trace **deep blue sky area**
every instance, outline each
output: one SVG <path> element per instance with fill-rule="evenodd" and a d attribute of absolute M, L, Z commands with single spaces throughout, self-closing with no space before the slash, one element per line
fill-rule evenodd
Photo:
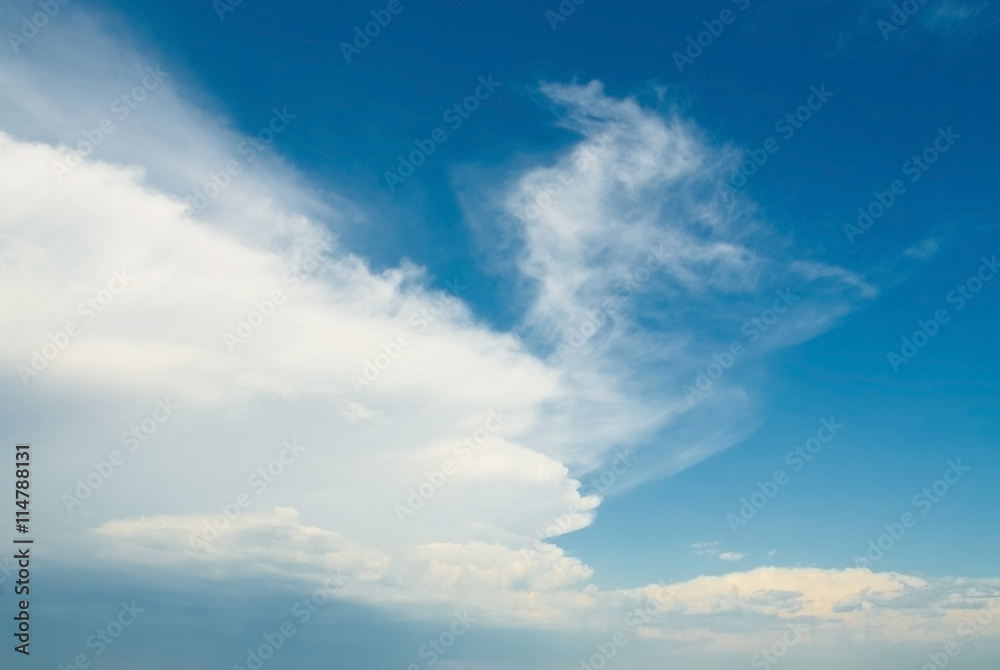
<path fill-rule="evenodd" d="M 243 132 L 255 133 L 275 106 L 298 115 L 274 147 L 318 186 L 366 205 L 368 216 L 340 232 L 344 244 L 370 259 L 374 268 L 391 267 L 405 258 L 425 267 L 438 283 L 459 277 L 471 286 L 464 298 L 483 321 L 507 327 L 519 318 L 516 288 L 482 261 L 485 240 L 466 225 L 467 212 L 454 189 L 462 174 L 500 175 L 504 166 L 552 162 L 577 135 L 554 124 L 558 111 L 537 92 L 542 83 L 600 80 L 606 92 L 695 122 L 708 141 L 754 151 L 774 137 L 780 148 L 742 188 L 772 225 L 814 256 L 872 276 L 884 292 L 877 302 L 850 316 L 837 330 L 769 359 L 758 399 L 767 411 L 759 430 L 745 443 L 667 481 L 646 484 L 602 506 L 595 526 L 561 540 L 564 547 L 596 565 L 608 586 L 629 586 L 652 578 L 670 560 L 681 578 L 711 569 L 675 541 L 678 533 L 696 541 L 717 541 L 760 562 L 773 549 L 778 563 L 834 565 L 849 561 L 875 531 L 951 458 L 962 456 L 977 466 L 952 505 L 984 510 L 997 502 L 988 482 L 998 474 L 995 351 L 997 292 L 990 286 L 898 374 L 886 364 L 886 354 L 945 302 L 947 292 L 976 271 L 982 254 L 1000 251 L 995 244 L 998 75 L 995 39 L 911 25 L 885 40 L 872 21 L 890 13 L 888 5 L 824 2 L 712 3 L 584 3 L 553 29 L 545 15 L 556 3 L 402 2 L 403 11 L 347 63 L 340 46 L 383 5 L 351 2 L 320 6 L 304 0 L 276 5 L 247 0 L 220 19 L 210 2 L 160 3 L 108 2 L 94 5 L 135 40 L 158 50 L 175 75 Z M 732 536 L 723 519 L 740 498 L 720 491 L 752 491 L 754 481 L 781 466 L 785 451 L 807 438 L 820 416 L 843 416 L 850 426 L 747 530 Z M 964 532 L 955 517 L 912 541 L 913 556 L 893 558 L 893 568 L 946 573 L 957 554 L 963 569 L 984 576 L 995 565 L 982 542 L 996 550 L 996 537 Z M 384 174 L 438 126 L 449 136 L 414 176 L 391 193 Z M 907 190 L 874 226 L 851 243 L 842 228 L 897 178 Z M 672 55 L 727 7 L 736 18 L 680 73 Z M 481 75 L 503 83 L 457 130 L 449 129 L 441 114 L 475 90 Z M 931 145 L 943 127 L 960 137 L 916 183 L 901 171 L 905 162 Z M 833 93 L 787 140 L 774 124 L 807 101 L 815 86 Z M 904 257 L 903 251 L 929 236 L 941 252 L 929 265 Z M 638 549 L 626 567 L 613 555 L 631 543 Z"/>
<path fill-rule="evenodd" d="M 737 19 L 680 74 L 670 55 L 700 31 L 710 9 L 703 3 L 583 4 L 553 31 L 545 17 L 545 3 L 410 3 L 348 64 L 338 47 L 377 7 L 358 2 L 318 8 L 307 2 L 274 6 L 243 2 L 221 22 L 209 3 L 109 3 L 103 4 L 129 17 L 128 30 L 156 45 L 188 79 L 244 131 L 255 133 L 277 105 L 298 114 L 298 122 L 282 135 L 279 150 L 292 157 L 297 166 L 382 208 L 394 231 L 369 253 L 384 264 L 406 255 L 435 269 L 458 267 L 465 252 L 460 214 L 448 189 L 448 171 L 460 164 L 512 159 L 522 152 L 544 155 L 569 141 L 533 92 L 540 82 L 601 80 L 610 95 L 637 95 L 646 105 L 655 105 L 655 87 L 666 87 L 666 104 L 695 119 L 713 139 L 751 149 L 776 134 L 774 122 L 807 101 L 810 86 L 825 84 L 835 95 L 781 149 L 774 161 L 751 180 L 748 189 L 761 194 L 777 221 L 808 219 L 829 235 L 824 246 L 843 244 L 838 224 L 895 176 L 902 162 L 931 143 L 939 126 L 950 125 L 965 139 L 907 198 L 907 207 L 929 215 L 927 205 L 961 182 L 963 192 L 993 195 L 988 169 L 995 106 L 996 58 L 990 39 L 973 39 L 958 51 L 933 34 L 902 33 L 893 44 L 859 22 L 855 3 L 766 3 L 738 12 L 738 4 L 717 3 L 719 10 L 732 6 Z M 383 173 L 397 166 L 397 156 L 442 124 L 442 112 L 474 91 L 477 76 L 493 74 L 504 85 L 440 149 L 440 153 L 392 196 Z M 905 214 L 898 210 L 882 234 L 908 240 Z M 949 209 L 950 218 L 983 216 L 971 197 L 961 210 Z M 878 259 L 877 245 L 862 245 L 848 252 Z"/>

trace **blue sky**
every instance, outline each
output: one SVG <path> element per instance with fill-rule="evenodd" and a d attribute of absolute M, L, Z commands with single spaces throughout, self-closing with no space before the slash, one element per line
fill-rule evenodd
<path fill-rule="evenodd" d="M 996 162 L 999 7 L 991 1 L 626 3 L 282 3 L 18 2 L 0 10 L 5 42 L 0 54 L 0 269 L 6 374 L 0 383 L 5 441 L 33 443 L 38 587 L 33 659 L 2 651 L 27 667 L 67 667 L 79 653 L 102 668 L 237 668 L 289 619 L 298 628 L 262 667 L 327 668 L 331 658 L 356 667 L 446 670 L 695 667 L 921 668 L 951 643 L 956 668 L 994 668 L 1000 651 L 997 494 L 1000 437 Z M 99 655 L 86 641 L 134 600 L 145 612 Z M 291 609 L 334 577 L 344 582 L 305 623 Z M 435 657 L 424 644 L 456 630 L 456 615 L 473 622 Z M 0 570 L 2 601 L 11 608 L 12 580 Z M 657 610 L 643 622 L 628 613 L 647 605 Z"/>

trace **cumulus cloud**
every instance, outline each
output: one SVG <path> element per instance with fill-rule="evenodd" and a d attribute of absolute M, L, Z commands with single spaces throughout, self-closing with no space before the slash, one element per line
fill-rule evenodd
<path fill-rule="evenodd" d="M 302 525 L 297 511 L 290 508 L 276 508 L 269 513 L 253 512 L 219 521 L 211 515 L 194 515 L 183 517 L 164 515 L 118 519 L 106 522 L 96 529 L 97 536 L 105 540 L 101 549 L 109 559 L 127 564 L 178 568 L 215 577 L 235 578 L 246 574 L 255 578 L 280 570 L 280 575 L 306 579 L 333 571 L 355 580 L 375 580 L 385 575 L 392 560 L 375 550 L 364 548 L 336 533 Z"/>
<path fill-rule="evenodd" d="M 656 617 L 643 623 L 641 637 L 679 640 L 697 630 L 700 645 L 741 647 L 757 636 L 764 640 L 785 621 L 808 622 L 815 640 L 829 642 L 847 636 L 862 640 L 875 629 L 892 641 L 948 640 L 958 626 L 984 608 L 1000 610 L 1000 579 L 934 579 L 855 568 L 841 570 L 767 567 L 626 590 L 601 590 L 590 584 L 593 570 L 554 545 L 517 549 L 497 543 L 429 543 L 416 545 L 392 558 L 329 531 L 303 525 L 296 510 L 279 508 L 267 513 L 248 513 L 229 524 L 203 546 L 192 547 L 191 538 L 200 536 L 212 521 L 208 515 L 142 517 L 109 521 L 96 530 L 102 539 L 101 556 L 109 565 L 144 566 L 163 575 L 201 575 L 221 582 L 274 577 L 316 583 L 335 573 L 348 580 L 343 596 L 403 611 L 443 614 L 472 602 L 487 623 L 505 626 L 540 626 L 555 629 L 612 628 L 633 610 L 655 604 Z M 739 560 L 743 555 L 726 551 L 717 555 L 720 560 Z M 695 549 L 715 557 L 713 542 Z M 753 627 L 737 624 L 752 616 Z"/>

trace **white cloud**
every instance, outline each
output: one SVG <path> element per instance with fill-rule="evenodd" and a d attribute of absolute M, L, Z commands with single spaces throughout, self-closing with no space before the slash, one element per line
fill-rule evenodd
<path fill-rule="evenodd" d="M 926 8 L 926 15 L 921 15 L 922 23 L 928 30 L 942 34 L 948 37 L 965 36 L 988 32 L 995 28 L 998 22 L 998 18 L 995 6 L 989 2 L 940 2 Z"/>
<path fill-rule="evenodd" d="M 725 551 L 720 551 L 721 541 L 713 541 L 711 542 L 702 542 L 691 545 L 691 549 L 695 555 L 708 558 L 717 558 L 722 561 L 731 562 L 739 561 L 746 557 L 744 553 Z"/>
<path fill-rule="evenodd" d="M 874 50 L 887 52 L 900 51 L 905 57 L 917 41 L 932 38 L 934 48 L 944 52 L 964 52 L 976 38 L 992 33 L 1000 21 L 1000 16 L 995 3 L 950 1 L 930 2 L 907 5 L 907 9 L 916 9 L 908 13 L 901 9 L 901 3 L 884 0 L 869 0 L 858 5 L 856 12 L 843 23 L 828 30 L 833 52 L 851 57 Z"/>
<path fill-rule="evenodd" d="M 696 555 L 706 557 L 715 557 L 719 553 L 718 548 L 721 543 L 720 541 L 713 541 L 711 542 L 703 542 L 692 544 L 691 549 Z"/>
<path fill-rule="evenodd" d="M 647 450 L 643 467 L 630 473 L 626 487 L 644 479 L 674 473 L 740 440 L 756 425 L 751 397 L 741 385 L 739 372 L 729 373 L 693 408 L 683 389 L 716 354 L 742 338 L 741 323 L 770 305 L 760 297 L 787 288 L 808 295 L 802 303 L 782 317 L 763 341 L 748 349 L 748 359 L 806 340 L 834 326 L 863 299 L 875 296 L 875 289 L 854 273 L 822 262 L 773 252 L 790 246 L 755 216 L 753 203 L 723 195 L 719 188 L 740 160 L 734 147 L 713 147 L 694 124 L 676 115 L 664 117 L 631 100 L 607 97 L 599 81 L 583 85 L 548 85 L 543 88 L 565 125 L 583 138 L 548 165 L 519 171 L 502 189 L 497 204 L 513 223 L 490 231 L 513 237 L 521 251 L 515 266 L 530 279 L 533 293 L 522 331 L 531 350 L 562 369 L 563 379 L 579 390 L 569 406 L 550 404 L 547 440 L 554 455 L 573 469 L 597 467 L 606 452 L 603 445 L 615 438 L 675 446 Z M 611 420 L 601 408 L 628 403 L 628 422 Z"/>
<path fill-rule="evenodd" d="M 940 240 L 933 238 L 926 238 L 903 251 L 905 255 L 920 260 L 927 260 L 937 254 L 940 248 Z"/>
<path fill-rule="evenodd" d="M 297 510 L 277 507 L 271 513 L 249 512 L 238 515 L 205 514 L 182 517 L 163 515 L 128 518 L 106 522 L 97 529 L 98 536 L 105 539 L 103 551 L 114 561 L 156 567 L 179 567 L 193 573 L 231 579 L 245 575 L 259 577 L 271 573 L 287 578 L 309 578 L 337 570 L 354 580 L 371 581 L 385 576 L 392 559 L 375 550 L 366 549 L 336 533 L 302 525 Z"/>
<path fill-rule="evenodd" d="M 274 577 L 318 583 L 334 571 L 349 579 L 344 596 L 404 612 L 444 615 L 453 609 L 473 602 L 483 621 L 492 625 L 561 629 L 616 628 L 628 612 L 649 602 L 655 602 L 660 613 L 636 632 L 646 639 L 691 640 L 707 648 L 741 648 L 766 641 L 787 621 L 808 622 L 812 640 L 820 645 L 844 639 L 872 639 L 873 634 L 891 642 L 946 641 L 954 637 L 957 626 L 988 606 L 1000 615 L 1000 579 L 933 579 L 853 568 L 842 570 L 767 567 L 633 589 L 605 591 L 588 584 L 594 571 L 554 546 L 514 549 L 497 543 L 430 543 L 416 546 L 393 559 L 328 531 L 301 525 L 295 510 L 277 509 L 272 512 L 246 514 L 221 533 L 206 552 L 193 552 L 186 539 L 204 529 L 208 516 L 138 518 L 106 523 L 98 532 L 109 540 L 102 551 L 109 565 L 146 566 L 164 574 L 209 576 L 218 581 Z M 750 632 L 732 622 L 749 617 L 756 622 Z M 982 626 L 984 636 L 1000 636 L 1000 632 Z M 718 558 L 736 555 L 725 551 Z"/>

